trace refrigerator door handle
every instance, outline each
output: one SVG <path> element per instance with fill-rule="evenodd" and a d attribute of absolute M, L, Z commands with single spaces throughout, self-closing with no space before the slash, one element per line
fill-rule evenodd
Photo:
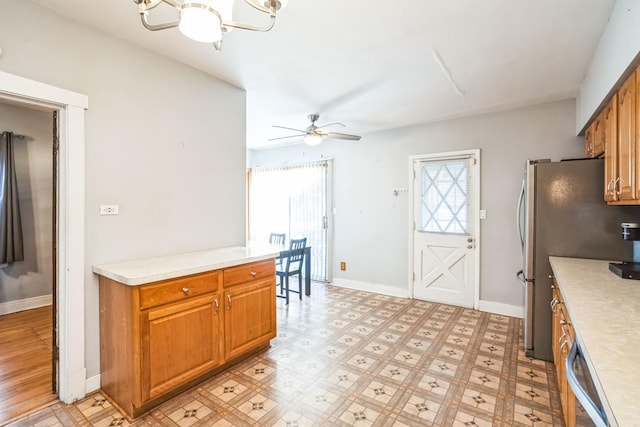
<path fill-rule="evenodd" d="M 525 190 L 525 178 L 523 178 L 522 186 L 519 198 L 517 207 L 516 220 L 518 231 L 518 235 L 520 239 L 521 245 L 521 249 L 524 256 L 524 243 L 525 245 L 524 237 L 524 233 L 522 227 L 522 222 L 521 220 L 523 204 L 524 204 Z"/>

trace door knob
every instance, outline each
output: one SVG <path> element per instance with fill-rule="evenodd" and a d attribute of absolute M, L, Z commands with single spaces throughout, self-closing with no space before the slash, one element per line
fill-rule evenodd
<path fill-rule="evenodd" d="M 468 250 L 469 249 L 472 249 L 473 247 L 474 246 L 470 244 L 466 246 Z"/>
<path fill-rule="evenodd" d="M 474 238 L 471 237 L 467 238 L 467 242 L 471 243 L 472 241 L 473 243 L 473 239 Z"/>

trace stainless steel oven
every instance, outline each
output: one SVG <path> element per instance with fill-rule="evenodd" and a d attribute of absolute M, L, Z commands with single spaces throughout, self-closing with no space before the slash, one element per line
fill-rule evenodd
<path fill-rule="evenodd" d="M 605 427 L 609 426 L 602 402 L 599 396 L 593 380 L 589 372 L 587 364 L 577 340 L 574 341 L 566 360 L 566 373 L 568 382 L 576 398 L 576 426 L 586 427 L 588 426 Z"/>

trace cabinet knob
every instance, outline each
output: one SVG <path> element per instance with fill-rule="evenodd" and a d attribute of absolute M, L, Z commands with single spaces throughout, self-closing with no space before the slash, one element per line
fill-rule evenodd
<path fill-rule="evenodd" d="M 227 309 L 229 309 L 230 310 L 232 306 L 232 299 L 230 294 L 228 294 L 227 297 L 227 305 L 228 303 Z"/>
<path fill-rule="evenodd" d="M 217 297 L 215 300 L 214 298 L 215 310 L 215 311 L 216 316 L 219 312 L 219 303 Z"/>
<path fill-rule="evenodd" d="M 251 273 L 250 271 L 251 276 L 255 277 L 257 276 L 257 272 L 252 271 Z"/>
<path fill-rule="evenodd" d="M 181 289 L 184 294 L 187 295 L 189 293 L 190 289 L 191 288 L 185 287 L 184 287 Z"/>

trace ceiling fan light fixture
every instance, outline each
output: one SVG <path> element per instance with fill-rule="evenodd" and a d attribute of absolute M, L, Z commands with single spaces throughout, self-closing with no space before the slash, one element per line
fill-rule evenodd
<path fill-rule="evenodd" d="M 219 13 L 214 9 L 209 6 L 208 2 L 202 1 L 194 1 L 184 4 L 180 12 L 180 21 L 178 26 L 180 31 L 187 37 L 198 42 L 213 43 L 222 40 L 222 34 L 221 19 Z"/>
<path fill-rule="evenodd" d="M 316 133 L 310 133 L 305 136 L 304 139 L 305 144 L 312 146 L 314 146 L 319 145 L 322 141 L 322 136 Z"/>

